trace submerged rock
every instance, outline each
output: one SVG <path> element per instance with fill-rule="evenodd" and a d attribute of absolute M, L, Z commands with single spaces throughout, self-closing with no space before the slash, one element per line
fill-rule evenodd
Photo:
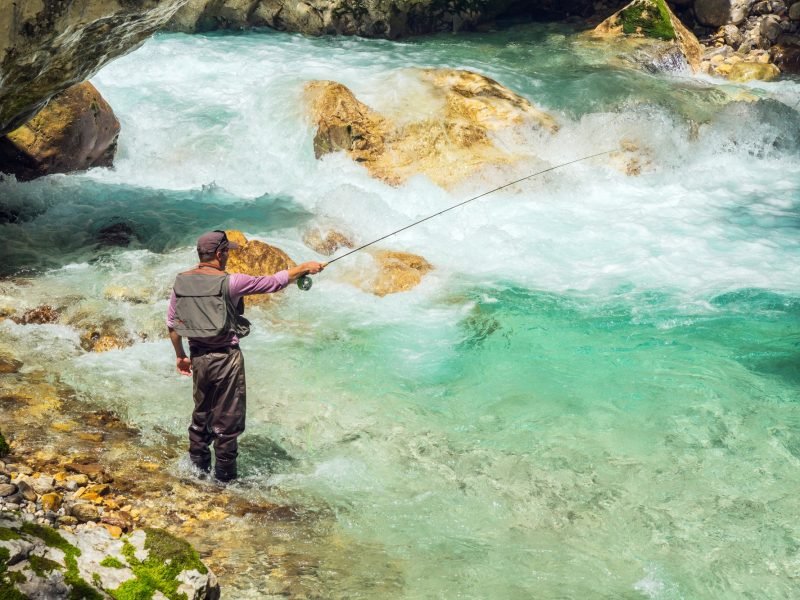
<path fill-rule="evenodd" d="M 69 2 L 4 2 L 0 3 L 0 72 L 0 135 L 12 131 L 33 117 L 54 95 L 90 78 L 104 64 L 134 49 L 169 20 L 184 0 L 140 0 L 132 1 L 104 0 L 73 0 Z"/>
<path fill-rule="evenodd" d="M 278 248 L 257 240 L 248 240 L 240 231 L 228 230 L 226 232 L 228 239 L 240 245 L 239 249 L 230 251 L 226 270 L 231 273 L 241 273 L 254 276 L 272 275 L 282 270 L 294 267 L 296 263 L 282 250 Z M 251 305 L 270 301 L 271 294 L 259 294 L 245 297 L 245 305 Z"/>
<path fill-rule="evenodd" d="M 603 38 L 626 38 L 632 41 L 632 47 L 627 50 L 637 63 L 650 70 L 670 72 L 691 69 L 694 73 L 699 70 L 703 50 L 695 35 L 687 29 L 669 8 L 664 0 L 635 0 L 612 15 L 594 29 L 593 36 Z"/>
<path fill-rule="evenodd" d="M 121 319 L 107 319 L 80 334 L 80 345 L 86 352 L 103 352 L 116 349 L 120 349 L 128 347 L 132 344 L 132 340 L 124 329 L 124 321 Z"/>
<path fill-rule="evenodd" d="M 0 171 L 13 174 L 20 180 L 27 180 L 48 174 L 74 172 L 98 166 L 112 166 L 120 125 L 111 108 L 92 84 L 85 82 L 70 88 L 56 96 L 31 120 L 0 139 Z"/>
<path fill-rule="evenodd" d="M 60 316 L 60 310 L 56 309 L 49 305 L 41 305 L 41 306 L 25 311 L 21 317 L 12 317 L 12 320 L 17 323 L 25 325 L 32 324 L 49 324 L 57 322 Z"/>
<path fill-rule="evenodd" d="M 359 101 L 346 86 L 332 81 L 315 81 L 307 84 L 306 91 L 311 117 L 317 128 L 314 143 L 315 156 L 319 158 L 328 153 L 343 150 L 355 161 L 364 165 L 371 175 L 392 185 L 400 185 L 413 175 L 424 174 L 442 187 L 450 187 L 462 181 L 484 167 L 505 165 L 519 160 L 524 155 L 512 153 L 495 141 L 496 133 L 538 130 L 553 134 L 559 127 L 551 116 L 537 109 L 527 100 L 488 78 L 469 71 L 428 69 L 415 73 L 421 85 L 414 97 L 407 98 L 406 106 L 422 106 L 417 117 L 401 114 L 394 118 L 381 114 Z"/>
<path fill-rule="evenodd" d="M 306 246 L 318 253 L 327 256 L 331 256 L 340 248 L 354 248 L 355 245 L 350 236 L 335 230 L 324 230 L 320 228 L 312 228 L 304 232 L 303 241 Z"/>
<path fill-rule="evenodd" d="M 343 275 L 345 280 L 367 292 L 381 297 L 391 294 L 409 291 L 421 283 L 423 276 L 435 268 L 421 256 L 409 253 L 385 250 L 367 252 L 373 258 L 373 264 L 366 268 L 350 267 Z"/>

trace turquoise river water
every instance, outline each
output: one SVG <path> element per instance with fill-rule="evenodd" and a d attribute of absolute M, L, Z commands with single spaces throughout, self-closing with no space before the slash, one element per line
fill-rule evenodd
<path fill-rule="evenodd" d="M 46 365 L 90 402 L 116 409 L 157 443 L 164 431 L 183 436 L 190 411 L 190 382 L 177 375 L 162 323 L 173 274 L 194 261 L 193 240 L 204 230 L 225 227 L 276 244 L 297 260 L 324 260 L 301 243 L 305 229 L 325 224 L 346 229 L 363 242 L 534 170 L 635 141 L 645 156 L 642 175 L 629 177 L 603 158 L 579 163 L 490 196 L 383 242 L 381 247 L 420 254 L 436 267 L 415 290 L 379 298 L 347 282 L 370 267 L 367 254 L 352 256 L 317 276 L 311 292 L 289 288 L 282 301 L 250 312 L 255 332 L 243 343 L 248 369 L 248 430 L 242 440 L 242 493 L 303 506 L 329 516 L 304 539 L 283 540 L 314 556 L 318 567 L 304 575 L 308 598 L 796 598 L 800 592 L 800 81 L 736 85 L 700 77 L 647 74 L 565 29 L 527 25 L 495 33 L 419 38 L 404 43 L 266 33 L 217 36 L 159 35 L 93 78 L 123 124 L 116 167 L 24 183 L 2 182 L 4 257 L 1 301 L 18 309 L 52 303 L 122 322 L 138 343 L 123 350 L 85 354 L 70 326 L 0 324 L 5 341 L 29 365 Z M 524 144 L 540 161 L 479 174 L 450 192 L 420 176 L 397 188 L 384 185 L 340 153 L 316 161 L 301 91 L 309 79 L 335 79 L 350 87 L 363 102 L 392 114 L 414 114 L 415 73 L 409 67 L 466 68 L 492 77 L 555 116 L 562 128 L 553 136 L 524 131 Z M 228 589 L 231 598 L 263 598 L 270 575 L 251 558 L 269 550 L 232 532 L 230 546 L 242 554 L 243 572 Z M 113 249 L 97 245 L 99 231 L 116 223 L 134 232 L 130 246 Z M 184 459 L 164 468 L 187 472 Z"/>

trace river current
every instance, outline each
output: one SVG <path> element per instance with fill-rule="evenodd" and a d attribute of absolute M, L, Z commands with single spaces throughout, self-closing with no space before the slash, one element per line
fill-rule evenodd
<path fill-rule="evenodd" d="M 387 240 L 381 247 L 423 255 L 435 268 L 413 291 L 376 298 L 336 276 L 344 260 L 318 276 L 310 292 L 289 288 L 281 301 L 250 311 L 255 332 L 243 342 L 248 372 L 248 429 L 242 439 L 240 494 L 303 507 L 318 516 L 300 538 L 286 534 L 277 550 L 314 557 L 314 567 L 298 575 L 297 597 L 356 598 L 794 598 L 800 593 L 800 98 L 800 81 L 736 84 L 698 77 L 648 74 L 563 28 L 524 26 L 493 33 L 418 38 L 403 43 L 258 32 L 238 35 L 161 35 L 101 70 L 93 80 L 123 124 L 115 168 L 24 183 L 0 182 L 5 217 L 2 304 L 22 309 L 49 303 L 104 319 L 120 319 L 136 343 L 122 350 L 86 354 L 72 326 L 0 324 L 4 342 L 30 368 L 47 367 L 89 403 L 115 409 L 157 445 L 170 433 L 183 438 L 191 407 L 191 382 L 177 375 L 163 320 L 173 274 L 194 262 L 193 241 L 205 230 L 228 227 L 276 245 L 298 261 L 325 259 L 303 245 L 303 231 L 318 224 L 347 228 L 363 243 L 466 198 L 527 174 L 525 165 L 481 174 L 448 192 L 420 176 L 397 188 L 383 184 L 340 153 L 316 161 L 301 92 L 307 80 L 334 78 L 375 109 L 411 115 L 425 110 L 397 92 L 416 85 L 411 67 L 464 68 L 490 76 L 556 117 L 562 128 L 552 137 L 529 132 L 525 142 L 547 167 L 618 146 L 626 138 L 645 150 L 643 173 L 630 177 L 602 158 L 575 164 L 494 194 Z M 258 565 L 273 549 L 263 540 L 242 538 L 233 524 L 223 543 L 240 556 L 242 571 L 223 580 L 230 598 L 263 598 L 275 573 Z M 110 225 L 132 233 L 129 246 L 111 249 L 97 242 Z M 184 459 L 164 466 L 178 474 L 189 473 Z M 366 259 L 353 255 L 350 273 Z"/>

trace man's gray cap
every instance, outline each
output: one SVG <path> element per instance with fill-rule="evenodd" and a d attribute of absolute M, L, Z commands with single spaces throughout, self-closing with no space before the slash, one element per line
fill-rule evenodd
<path fill-rule="evenodd" d="M 240 247 L 237 243 L 229 241 L 224 231 L 218 230 L 206 233 L 200 236 L 197 241 L 197 253 L 206 255 L 214 253 L 219 250 L 232 249 L 237 249 Z"/>

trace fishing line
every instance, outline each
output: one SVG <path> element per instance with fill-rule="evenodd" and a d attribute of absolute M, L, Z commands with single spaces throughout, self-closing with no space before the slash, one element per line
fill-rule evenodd
<path fill-rule="evenodd" d="M 394 231 L 350 251 L 327 262 L 326 266 L 377 243 L 420 224 L 457 208 L 501 190 L 532 178 L 563 167 L 617 151 L 618 150 L 609 150 L 586 156 L 545 169 L 500 186 L 458 203 Z M 300 289 L 305 290 L 311 289 L 312 281 L 309 276 L 305 275 L 297 279 L 297 284 Z"/>

